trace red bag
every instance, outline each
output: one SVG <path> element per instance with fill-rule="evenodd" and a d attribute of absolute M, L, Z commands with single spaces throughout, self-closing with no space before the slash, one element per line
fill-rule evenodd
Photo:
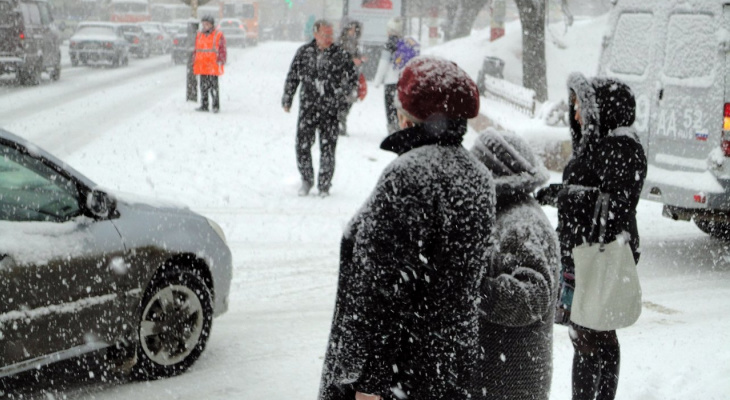
<path fill-rule="evenodd" d="M 359 77 L 357 95 L 358 95 L 358 99 L 362 101 L 366 97 L 367 93 L 367 82 L 365 78 L 364 74 L 360 73 Z"/>

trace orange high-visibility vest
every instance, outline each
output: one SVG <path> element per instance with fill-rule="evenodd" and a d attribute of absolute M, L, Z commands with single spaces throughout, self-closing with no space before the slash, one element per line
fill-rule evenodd
<path fill-rule="evenodd" d="M 219 44 L 222 34 L 219 30 L 215 30 L 209 34 L 201 32 L 197 33 L 195 48 L 195 57 L 193 67 L 193 71 L 195 75 L 214 75 L 218 76 L 223 75 L 224 70 L 223 65 L 219 65 L 217 61 L 218 55 Z"/>

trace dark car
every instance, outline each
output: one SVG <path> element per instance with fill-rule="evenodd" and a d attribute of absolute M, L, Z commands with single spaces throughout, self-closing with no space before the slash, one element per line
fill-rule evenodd
<path fill-rule="evenodd" d="M 150 36 L 144 32 L 143 28 L 136 24 L 132 23 L 120 23 L 120 28 L 124 37 L 129 43 L 129 53 L 139 58 L 148 58 L 151 53 L 151 49 L 152 45 Z"/>
<path fill-rule="evenodd" d="M 247 40 L 247 32 L 241 20 L 233 18 L 225 18 L 220 20 L 217 29 L 222 32 L 226 40 L 226 44 L 232 47 L 235 46 L 245 47 Z"/>
<path fill-rule="evenodd" d="M 61 54 L 60 49 L 61 39 L 60 30 L 55 26 L 48 0 L 0 0 L 0 75 L 6 73 L 15 73 L 21 83 L 27 85 L 36 85 L 40 83 L 42 72 L 48 72 L 52 80 L 59 80 L 61 71 Z"/>
<path fill-rule="evenodd" d="M 125 38 L 120 25 L 115 23 L 95 22 L 83 22 L 78 25 L 77 30 L 70 39 L 69 48 L 69 53 L 72 65 L 77 66 L 80 62 L 84 64 L 91 62 L 110 62 L 113 66 L 128 65 L 129 44 Z"/>
<path fill-rule="evenodd" d="M 187 63 L 191 58 L 195 45 L 195 41 L 197 30 L 199 26 L 199 22 L 196 20 L 191 20 L 182 22 L 187 28 L 180 30 L 174 35 L 172 41 L 173 45 L 171 53 L 171 57 L 174 64 L 180 64 Z"/>
<path fill-rule="evenodd" d="M 129 366 L 134 377 L 151 379 L 179 374 L 191 366 L 204 350 L 214 317 L 227 311 L 232 271 L 232 257 L 221 228 L 214 222 L 181 206 L 169 202 L 107 192 L 55 157 L 23 139 L 0 129 L 0 292 L 0 378 L 99 350 L 106 356 L 120 357 L 114 362 Z"/>
<path fill-rule="evenodd" d="M 152 44 L 152 51 L 159 54 L 169 54 L 172 47 L 172 37 L 164 28 L 161 22 L 155 22 L 150 21 L 146 22 L 140 22 L 138 23 L 150 37 Z"/>

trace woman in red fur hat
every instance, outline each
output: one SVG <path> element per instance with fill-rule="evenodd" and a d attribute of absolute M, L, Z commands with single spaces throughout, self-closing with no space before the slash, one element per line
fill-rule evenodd
<path fill-rule="evenodd" d="M 382 149 L 397 153 L 398 157 L 386 167 L 369 198 L 348 225 L 342 238 L 337 299 L 323 371 L 320 399 L 476 399 L 482 396 L 471 383 L 479 356 L 478 331 L 480 284 L 483 269 L 486 265 L 494 217 L 495 193 L 491 173 L 461 145 L 468 119 L 478 115 L 479 95 L 476 84 L 454 62 L 432 57 L 416 57 L 406 65 L 397 88 L 397 103 L 401 130 L 389 135 L 381 144 Z"/>

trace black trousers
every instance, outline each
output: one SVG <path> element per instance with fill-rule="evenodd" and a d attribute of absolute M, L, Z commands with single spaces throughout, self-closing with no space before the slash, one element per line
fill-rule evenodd
<path fill-rule="evenodd" d="M 571 324 L 571 339 L 575 350 L 573 359 L 572 378 L 572 400 L 611 400 L 615 398 L 619 378 L 620 360 L 620 347 L 615 331 L 597 331 Z"/>
<path fill-rule="evenodd" d="M 209 109 L 209 101 L 208 96 L 210 95 L 212 98 L 212 105 L 213 109 L 220 109 L 219 94 L 219 81 L 218 76 L 214 75 L 200 75 L 201 108 L 205 109 Z"/>
<path fill-rule="evenodd" d="M 398 130 L 399 130 L 398 124 L 397 113 L 396 108 L 394 102 L 397 90 L 397 84 L 388 84 L 384 86 L 385 102 L 386 115 L 387 119 L 388 134 L 390 134 Z"/>
<path fill-rule="evenodd" d="M 298 128 L 296 140 L 296 149 L 297 165 L 303 181 L 314 185 L 314 172 L 311 151 L 316 139 L 317 132 L 319 132 L 320 154 L 320 160 L 318 182 L 318 190 L 323 191 L 329 191 L 335 167 L 335 152 L 339 131 L 339 122 L 338 113 L 314 111 L 304 111 L 299 114 Z"/>

